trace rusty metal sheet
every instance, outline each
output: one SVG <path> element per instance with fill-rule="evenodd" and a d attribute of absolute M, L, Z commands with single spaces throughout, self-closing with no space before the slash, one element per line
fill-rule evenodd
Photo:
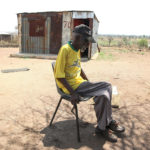
<path fill-rule="evenodd" d="M 38 19 L 42 20 L 40 19 L 45 20 L 46 19 L 45 15 L 43 15 L 38 13 L 36 14 L 25 14 L 21 17 L 28 18 L 28 20 L 37 20 L 35 19 L 40 20 Z"/>
<path fill-rule="evenodd" d="M 50 21 L 48 21 L 48 18 L 45 22 L 44 29 L 45 27 L 44 31 L 45 29 L 44 33 L 45 32 L 44 36 L 30 36 L 30 24 L 28 18 L 24 18 L 26 17 L 22 18 L 22 22 L 21 35 L 22 40 L 21 43 L 22 47 L 21 45 L 21 53 L 29 53 L 42 54 L 49 53 L 49 41 L 48 41 L 49 39 L 47 38 L 50 33 L 50 31 L 49 30 L 45 30 L 49 25 Z"/>
<path fill-rule="evenodd" d="M 50 52 L 53 54 L 58 54 L 58 52 L 61 46 L 62 32 L 62 14 L 60 13 L 58 14 L 57 14 L 53 16 L 51 16 L 51 25 L 50 40 Z"/>
<path fill-rule="evenodd" d="M 45 36 L 45 19 L 39 19 L 41 18 L 34 20 L 29 20 L 29 35 L 32 36 Z"/>

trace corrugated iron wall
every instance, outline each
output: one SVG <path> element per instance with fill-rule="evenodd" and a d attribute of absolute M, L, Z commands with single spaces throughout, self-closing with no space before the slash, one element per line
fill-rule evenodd
<path fill-rule="evenodd" d="M 18 38 L 19 42 L 19 53 L 23 52 L 22 51 L 22 43 L 21 45 L 22 41 L 21 43 L 22 39 L 22 20 L 21 22 L 22 18 L 22 15 L 20 14 L 17 15 L 18 23 L 18 36 L 19 40 Z"/>
<path fill-rule="evenodd" d="M 22 33 L 21 38 L 21 52 L 23 53 L 27 53 L 44 54 L 49 54 L 50 52 L 50 25 L 51 21 L 50 17 L 47 17 L 45 21 L 44 31 L 44 33 L 45 31 L 44 36 L 30 36 L 29 33 L 30 29 L 29 28 L 29 18 L 27 17 L 22 17 L 21 22 L 22 20 L 21 35 Z"/>
<path fill-rule="evenodd" d="M 53 15 L 51 17 L 51 31 L 50 35 L 51 39 L 50 48 L 50 52 L 53 54 L 58 54 L 60 48 L 62 44 L 62 20 L 63 16 L 62 13 L 53 13 Z"/>
<path fill-rule="evenodd" d="M 79 19 L 83 19 L 94 18 L 94 12 L 81 12 L 83 11 L 79 12 L 81 11 L 77 12 L 79 11 L 74 11 L 72 17 L 72 18 Z"/>

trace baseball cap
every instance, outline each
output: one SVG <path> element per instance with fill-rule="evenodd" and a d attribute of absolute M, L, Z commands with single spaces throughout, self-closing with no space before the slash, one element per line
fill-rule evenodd
<path fill-rule="evenodd" d="M 92 34 L 91 30 L 87 25 L 81 24 L 77 26 L 76 26 L 73 31 L 74 33 L 78 33 L 83 35 L 85 39 L 86 38 L 89 42 L 95 43 L 96 43 L 96 42 L 92 36 Z"/>

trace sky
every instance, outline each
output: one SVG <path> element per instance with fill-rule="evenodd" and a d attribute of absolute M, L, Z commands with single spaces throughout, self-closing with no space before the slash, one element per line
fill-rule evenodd
<path fill-rule="evenodd" d="M 140 35 L 150 35 L 150 0 L 73 0 L 20 0 L 1 0 L 0 7 L 0 33 L 5 32 L 14 32 L 15 30 L 15 26 L 17 26 L 17 18 L 16 14 L 18 13 L 25 12 L 33 12 L 50 11 L 73 10 L 90 10 L 94 11 L 96 15 L 100 22 L 99 27 L 99 34 L 107 34 Z"/>

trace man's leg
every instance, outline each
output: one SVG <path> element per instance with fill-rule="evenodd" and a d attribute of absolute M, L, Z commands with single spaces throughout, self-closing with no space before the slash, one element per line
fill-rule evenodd
<path fill-rule="evenodd" d="M 94 97 L 95 104 L 94 108 L 96 113 L 98 125 L 95 130 L 95 131 L 97 135 L 101 135 L 107 139 L 108 140 L 112 142 L 117 142 L 117 136 L 113 134 L 112 135 L 111 129 L 110 131 L 107 127 L 107 125 L 108 127 L 112 120 L 112 110 L 111 106 L 112 92 L 112 88 L 110 84 L 109 84 L 106 89 L 104 93 L 104 95 L 100 96 L 98 96 Z"/>
<path fill-rule="evenodd" d="M 95 103 L 95 107 L 94 108 L 96 113 L 98 125 L 95 131 L 96 131 L 97 134 L 101 134 L 102 135 L 107 139 L 112 142 L 116 142 L 117 141 L 117 137 L 113 134 L 112 134 L 111 130 L 115 132 L 120 133 L 125 131 L 125 128 L 119 125 L 116 121 L 112 119 L 112 110 L 111 106 L 112 94 L 112 89 L 111 85 L 109 85 L 106 90 L 105 95 L 106 96 L 98 96 L 94 98 Z"/>
<path fill-rule="evenodd" d="M 113 134 L 112 134 L 111 130 L 117 132 L 122 132 L 125 130 L 124 127 L 118 126 L 119 125 L 115 122 L 117 121 L 112 120 L 112 110 L 111 106 L 112 92 L 112 88 L 111 84 L 110 84 L 106 82 L 100 82 L 96 83 L 88 82 L 83 82 L 83 84 L 82 84 L 78 87 L 76 91 L 83 97 L 90 96 L 94 97 L 95 105 L 95 110 L 97 118 L 98 125 L 96 128 L 96 134 L 104 136 L 106 139 L 112 142 L 116 142 L 117 141 L 117 137 Z"/>
<path fill-rule="evenodd" d="M 109 105 L 110 105 L 107 98 L 103 96 L 99 96 L 101 97 L 95 97 L 94 99 L 95 103 L 94 107 L 97 119 L 98 127 L 103 130 L 107 129 L 106 128 L 106 125 L 107 127 L 112 120 L 112 117 L 111 110 L 109 110 Z"/>
<path fill-rule="evenodd" d="M 98 126 L 100 129 L 105 130 L 106 128 L 106 126 L 108 126 L 112 120 L 112 110 L 111 106 L 112 92 L 112 88 L 110 84 L 106 89 L 105 94 L 104 96 L 97 96 L 94 98 L 95 104 L 94 108 L 96 113 L 97 118 Z"/>

